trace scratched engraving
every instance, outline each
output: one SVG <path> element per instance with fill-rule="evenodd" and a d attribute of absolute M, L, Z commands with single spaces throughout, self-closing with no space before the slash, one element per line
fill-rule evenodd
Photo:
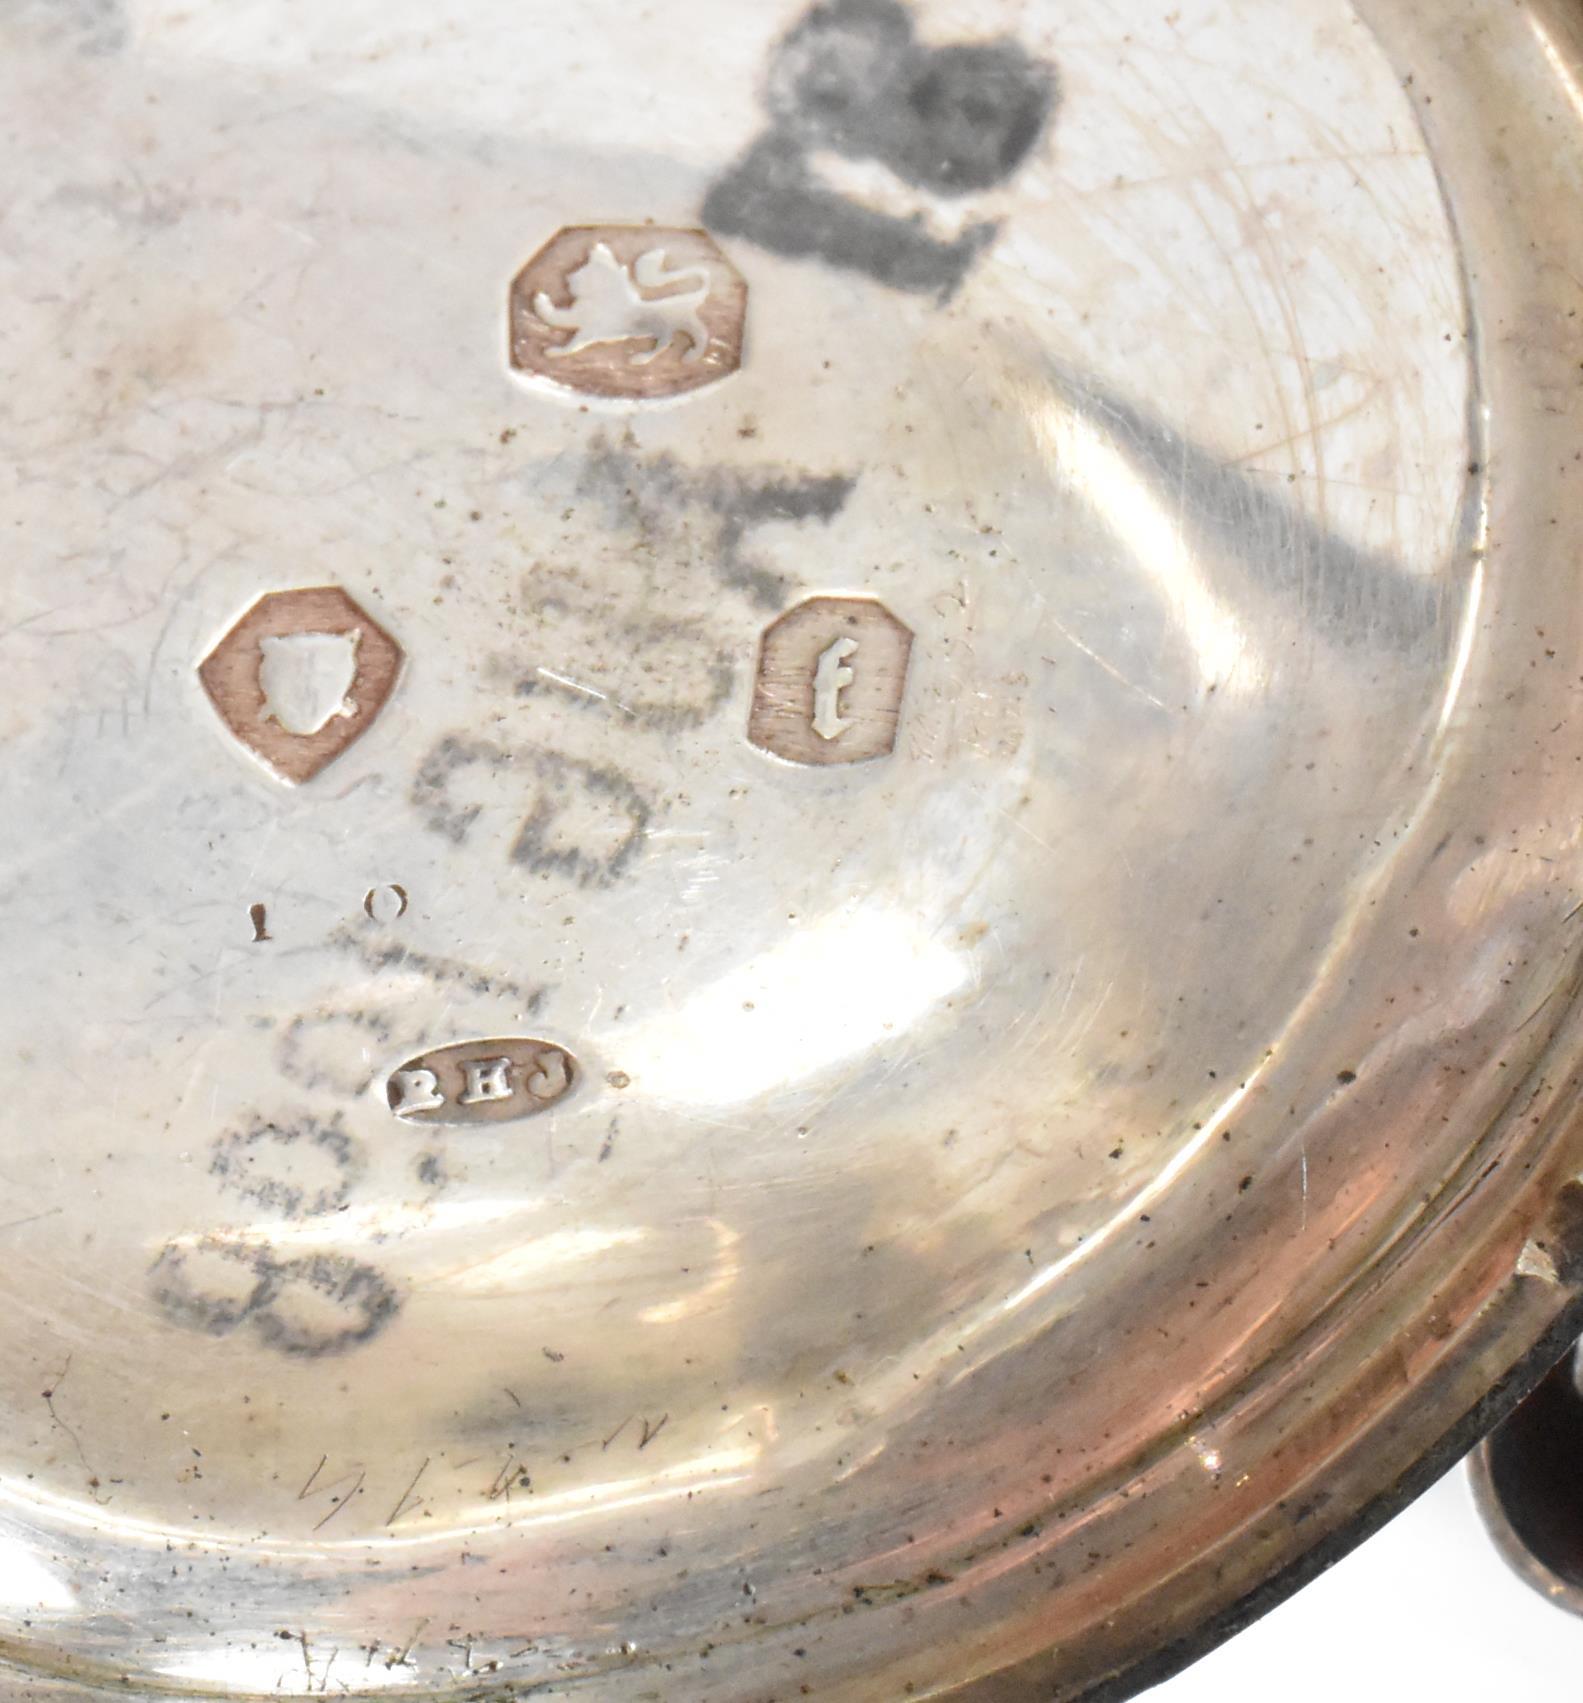
<path fill-rule="evenodd" d="M 475 996 L 508 999 L 528 1014 L 538 1011 L 548 991 L 544 985 L 524 982 L 491 965 L 443 957 L 420 951 L 407 942 L 367 928 L 366 924 L 359 929 L 344 925 L 327 936 L 325 946 L 352 958 L 377 975 L 394 972 L 423 979 L 437 988 L 449 991 L 463 990 Z M 383 1021 L 367 1014 L 325 1018 L 325 1022 L 355 1021 L 370 1029 L 382 1031 L 380 1039 L 390 1039 Z M 293 1024 L 291 1028 L 312 1030 L 320 1020 L 308 1018 Z M 368 1085 L 366 1075 L 356 1086 L 347 1085 L 346 1092 L 361 1093 Z"/>
<path fill-rule="evenodd" d="M 537 873 L 567 876 L 585 889 L 614 886 L 645 845 L 654 807 L 618 770 L 601 765 L 583 763 L 551 752 L 531 754 L 537 786 L 531 809 L 522 822 L 510 852 L 513 862 Z"/>
<path fill-rule="evenodd" d="M 1000 232 L 995 221 L 956 216 L 964 198 L 1005 184 L 1033 154 L 1056 108 L 1060 93 L 1055 73 L 1012 39 L 932 45 L 919 41 L 910 11 L 897 0 L 828 0 L 812 8 L 777 45 L 765 95 L 770 125 L 714 186 L 704 203 L 704 218 L 718 233 L 742 237 L 772 252 L 860 272 L 892 289 L 950 299 Z M 860 198 L 824 167 L 829 160 L 879 168 L 910 205 L 882 206 Z"/>
<path fill-rule="evenodd" d="M 552 694 L 581 712 L 668 733 L 704 725 L 730 698 L 736 683 L 735 658 L 721 643 L 721 634 L 703 622 L 656 619 L 649 611 L 628 620 L 614 617 L 616 598 L 607 587 L 599 588 L 594 609 L 579 607 L 576 596 L 592 596 L 580 589 L 560 592 L 546 573 L 534 580 L 539 600 L 517 649 L 500 660 L 520 698 Z M 523 652 L 546 659 L 522 673 Z"/>
<path fill-rule="evenodd" d="M 173 1323 L 209 1336 L 226 1337 L 247 1326 L 267 1345 L 294 1358 L 322 1358 L 346 1353 L 373 1340 L 401 1311 L 401 1296 L 387 1279 L 368 1264 L 335 1254 L 318 1254 L 284 1260 L 266 1243 L 215 1236 L 167 1245 L 151 1270 L 153 1300 Z"/>
<path fill-rule="evenodd" d="M 747 284 L 706 233 L 695 230 L 615 226 L 565 228 L 534 257 L 513 281 L 510 302 L 510 355 L 513 368 L 573 392 L 641 401 L 687 394 L 724 378 L 740 367 L 745 333 Z"/>
<path fill-rule="evenodd" d="M 618 771 L 532 747 L 512 748 L 448 735 L 428 754 L 415 779 L 411 797 L 430 828 L 459 846 L 469 842 L 481 818 L 526 794 L 527 814 L 521 817 L 509 854 L 513 862 L 538 874 L 568 877 L 582 888 L 610 887 L 619 881 L 645 844 L 655 805 Z"/>
<path fill-rule="evenodd" d="M 566 1050 L 552 1043 L 529 1039 L 493 1039 L 455 1044 L 422 1054 L 389 1073 L 386 1098 L 394 1115 L 406 1122 L 461 1126 L 516 1121 L 546 1110 L 568 1095 L 578 1076 L 575 1061 Z"/>
<path fill-rule="evenodd" d="M 857 477 L 783 467 L 769 473 L 722 466 L 693 466 L 668 453 L 652 456 L 635 455 L 629 445 L 594 437 L 583 460 L 576 497 L 599 505 L 611 526 L 619 528 L 636 544 L 630 585 L 644 590 L 631 604 L 631 617 L 647 624 L 666 601 L 663 585 L 642 586 L 645 563 L 670 560 L 678 550 L 711 568 L 728 591 L 745 595 L 766 612 L 783 608 L 794 583 L 768 565 L 757 546 L 760 530 L 779 526 L 831 527 L 847 508 L 857 486 Z M 528 597 L 537 597 L 546 577 L 536 569 Z M 602 604 L 584 608 L 589 619 L 609 618 Z M 621 586 L 600 582 L 600 596 L 608 600 Z"/>
<path fill-rule="evenodd" d="M 305 1116 L 271 1121 L 256 1118 L 221 1137 L 212 1148 L 210 1171 L 228 1190 L 292 1220 L 335 1213 L 347 1205 L 361 1166 L 357 1147 L 338 1116 L 327 1119 Z"/>
<path fill-rule="evenodd" d="M 783 759 L 805 765 L 855 764 L 888 755 L 894 750 L 914 635 L 879 602 L 864 598 L 821 597 L 803 603 L 772 625 L 764 636 L 749 731 L 751 743 Z"/>
<path fill-rule="evenodd" d="M 398 645 L 343 589 L 328 587 L 267 594 L 256 602 L 217 644 L 198 668 L 202 685 L 223 722 L 239 742 L 283 780 L 296 786 L 312 779 L 366 733 L 393 691 L 404 655 Z"/>
<path fill-rule="evenodd" d="M 369 1059 L 393 1041 L 386 1018 L 374 1010 L 308 1012 L 294 1018 L 281 1031 L 276 1050 L 277 1065 L 284 1076 L 307 1089 L 351 1098 L 367 1091 L 375 1077 Z"/>

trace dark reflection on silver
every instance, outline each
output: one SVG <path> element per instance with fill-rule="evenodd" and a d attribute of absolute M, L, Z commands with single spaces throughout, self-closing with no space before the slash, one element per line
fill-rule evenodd
<path fill-rule="evenodd" d="M 1469 460 L 1461 518 L 1442 558 L 1410 561 L 1359 546 L 1337 531 L 1323 526 L 1305 508 L 1166 424 L 1140 403 L 1116 394 L 1101 378 L 1058 367 L 1051 370 L 1050 408 L 1077 416 L 1111 447 L 1166 515 L 1186 551 L 1198 562 L 1224 608 L 1237 610 L 1250 626 L 1274 624 L 1343 647 L 1406 655 L 1432 667 L 1458 642 L 1460 617 L 1483 526 L 1487 487 L 1476 398 L 1468 423 Z M 1105 494 L 1092 488 L 1080 493 L 1099 505 Z M 1273 653 L 1266 660 L 1272 667 L 1284 660 Z"/>

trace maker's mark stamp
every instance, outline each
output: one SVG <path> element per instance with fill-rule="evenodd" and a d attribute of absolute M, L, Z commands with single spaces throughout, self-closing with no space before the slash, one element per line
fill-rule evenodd
<path fill-rule="evenodd" d="M 912 632 L 875 599 L 823 597 L 809 600 L 781 617 L 764 635 L 749 732 L 753 745 L 789 761 L 805 765 L 855 764 L 891 754 L 894 748 L 913 642 Z"/>
<path fill-rule="evenodd" d="M 695 391 L 736 371 L 742 362 L 748 285 L 708 235 L 698 230 L 611 226 L 565 228 L 533 258 L 512 283 L 510 303 L 510 357 L 515 370 L 588 395 L 637 400 L 665 398 Z"/>
<path fill-rule="evenodd" d="M 545 1110 L 569 1094 L 577 1078 L 575 1061 L 565 1049 L 548 1042 L 529 1039 L 470 1041 L 436 1049 L 407 1062 L 389 1075 L 386 1092 L 391 1111 L 404 1122 L 460 1126 L 515 1121 Z"/>
<path fill-rule="evenodd" d="M 214 648 L 198 669 L 203 688 L 231 733 L 284 780 L 294 785 L 308 781 L 346 751 L 372 724 L 393 690 L 404 656 L 398 644 L 342 588 L 326 587 L 271 593 L 259 599 Z"/>

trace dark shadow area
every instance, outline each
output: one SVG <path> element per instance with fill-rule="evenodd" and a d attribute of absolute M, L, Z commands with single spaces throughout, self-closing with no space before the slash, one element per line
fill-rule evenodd
<path fill-rule="evenodd" d="M 1490 1481 L 1495 1496 L 1516 1538 L 1542 1566 L 1572 1588 L 1583 1589 L 1583 1432 L 1583 1397 L 1577 1386 L 1577 1350 L 1571 1351 L 1530 1396 L 1491 1437 L 1488 1450 Z"/>

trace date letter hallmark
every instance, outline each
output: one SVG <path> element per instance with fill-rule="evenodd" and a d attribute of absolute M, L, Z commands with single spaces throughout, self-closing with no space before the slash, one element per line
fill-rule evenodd
<path fill-rule="evenodd" d="M 389 1109 L 404 1122 L 461 1126 L 516 1121 L 548 1109 L 568 1094 L 576 1081 L 576 1065 L 570 1054 L 556 1044 L 529 1039 L 464 1042 L 424 1054 L 392 1072 L 386 1085 Z"/>
<path fill-rule="evenodd" d="M 296 786 L 314 778 L 367 731 L 392 693 L 404 658 L 400 646 L 343 589 L 329 587 L 272 593 L 259 599 L 216 645 L 198 669 L 201 683 L 224 724 L 240 743 L 284 781 Z"/>
<path fill-rule="evenodd" d="M 738 370 L 742 360 L 748 285 L 706 233 L 695 230 L 611 226 L 567 228 L 530 260 L 512 284 L 510 303 L 510 360 L 518 372 L 585 395 L 639 401 L 680 396 L 713 383 Z"/>
<path fill-rule="evenodd" d="M 752 744 L 787 761 L 804 765 L 856 764 L 888 755 L 894 750 L 914 635 L 879 602 L 865 598 L 823 597 L 809 600 L 780 618 L 764 635 L 749 733 Z"/>
<path fill-rule="evenodd" d="M 837 640 L 821 655 L 815 677 L 815 713 L 812 726 L 820 738 L 834 742 L 853 724 L 841 717 L 840 708 L 842 693 L 857 680 L 854 670 L 844 665 L 848 658 L 856 655 L 862 647 L 850 637 Z"/>

